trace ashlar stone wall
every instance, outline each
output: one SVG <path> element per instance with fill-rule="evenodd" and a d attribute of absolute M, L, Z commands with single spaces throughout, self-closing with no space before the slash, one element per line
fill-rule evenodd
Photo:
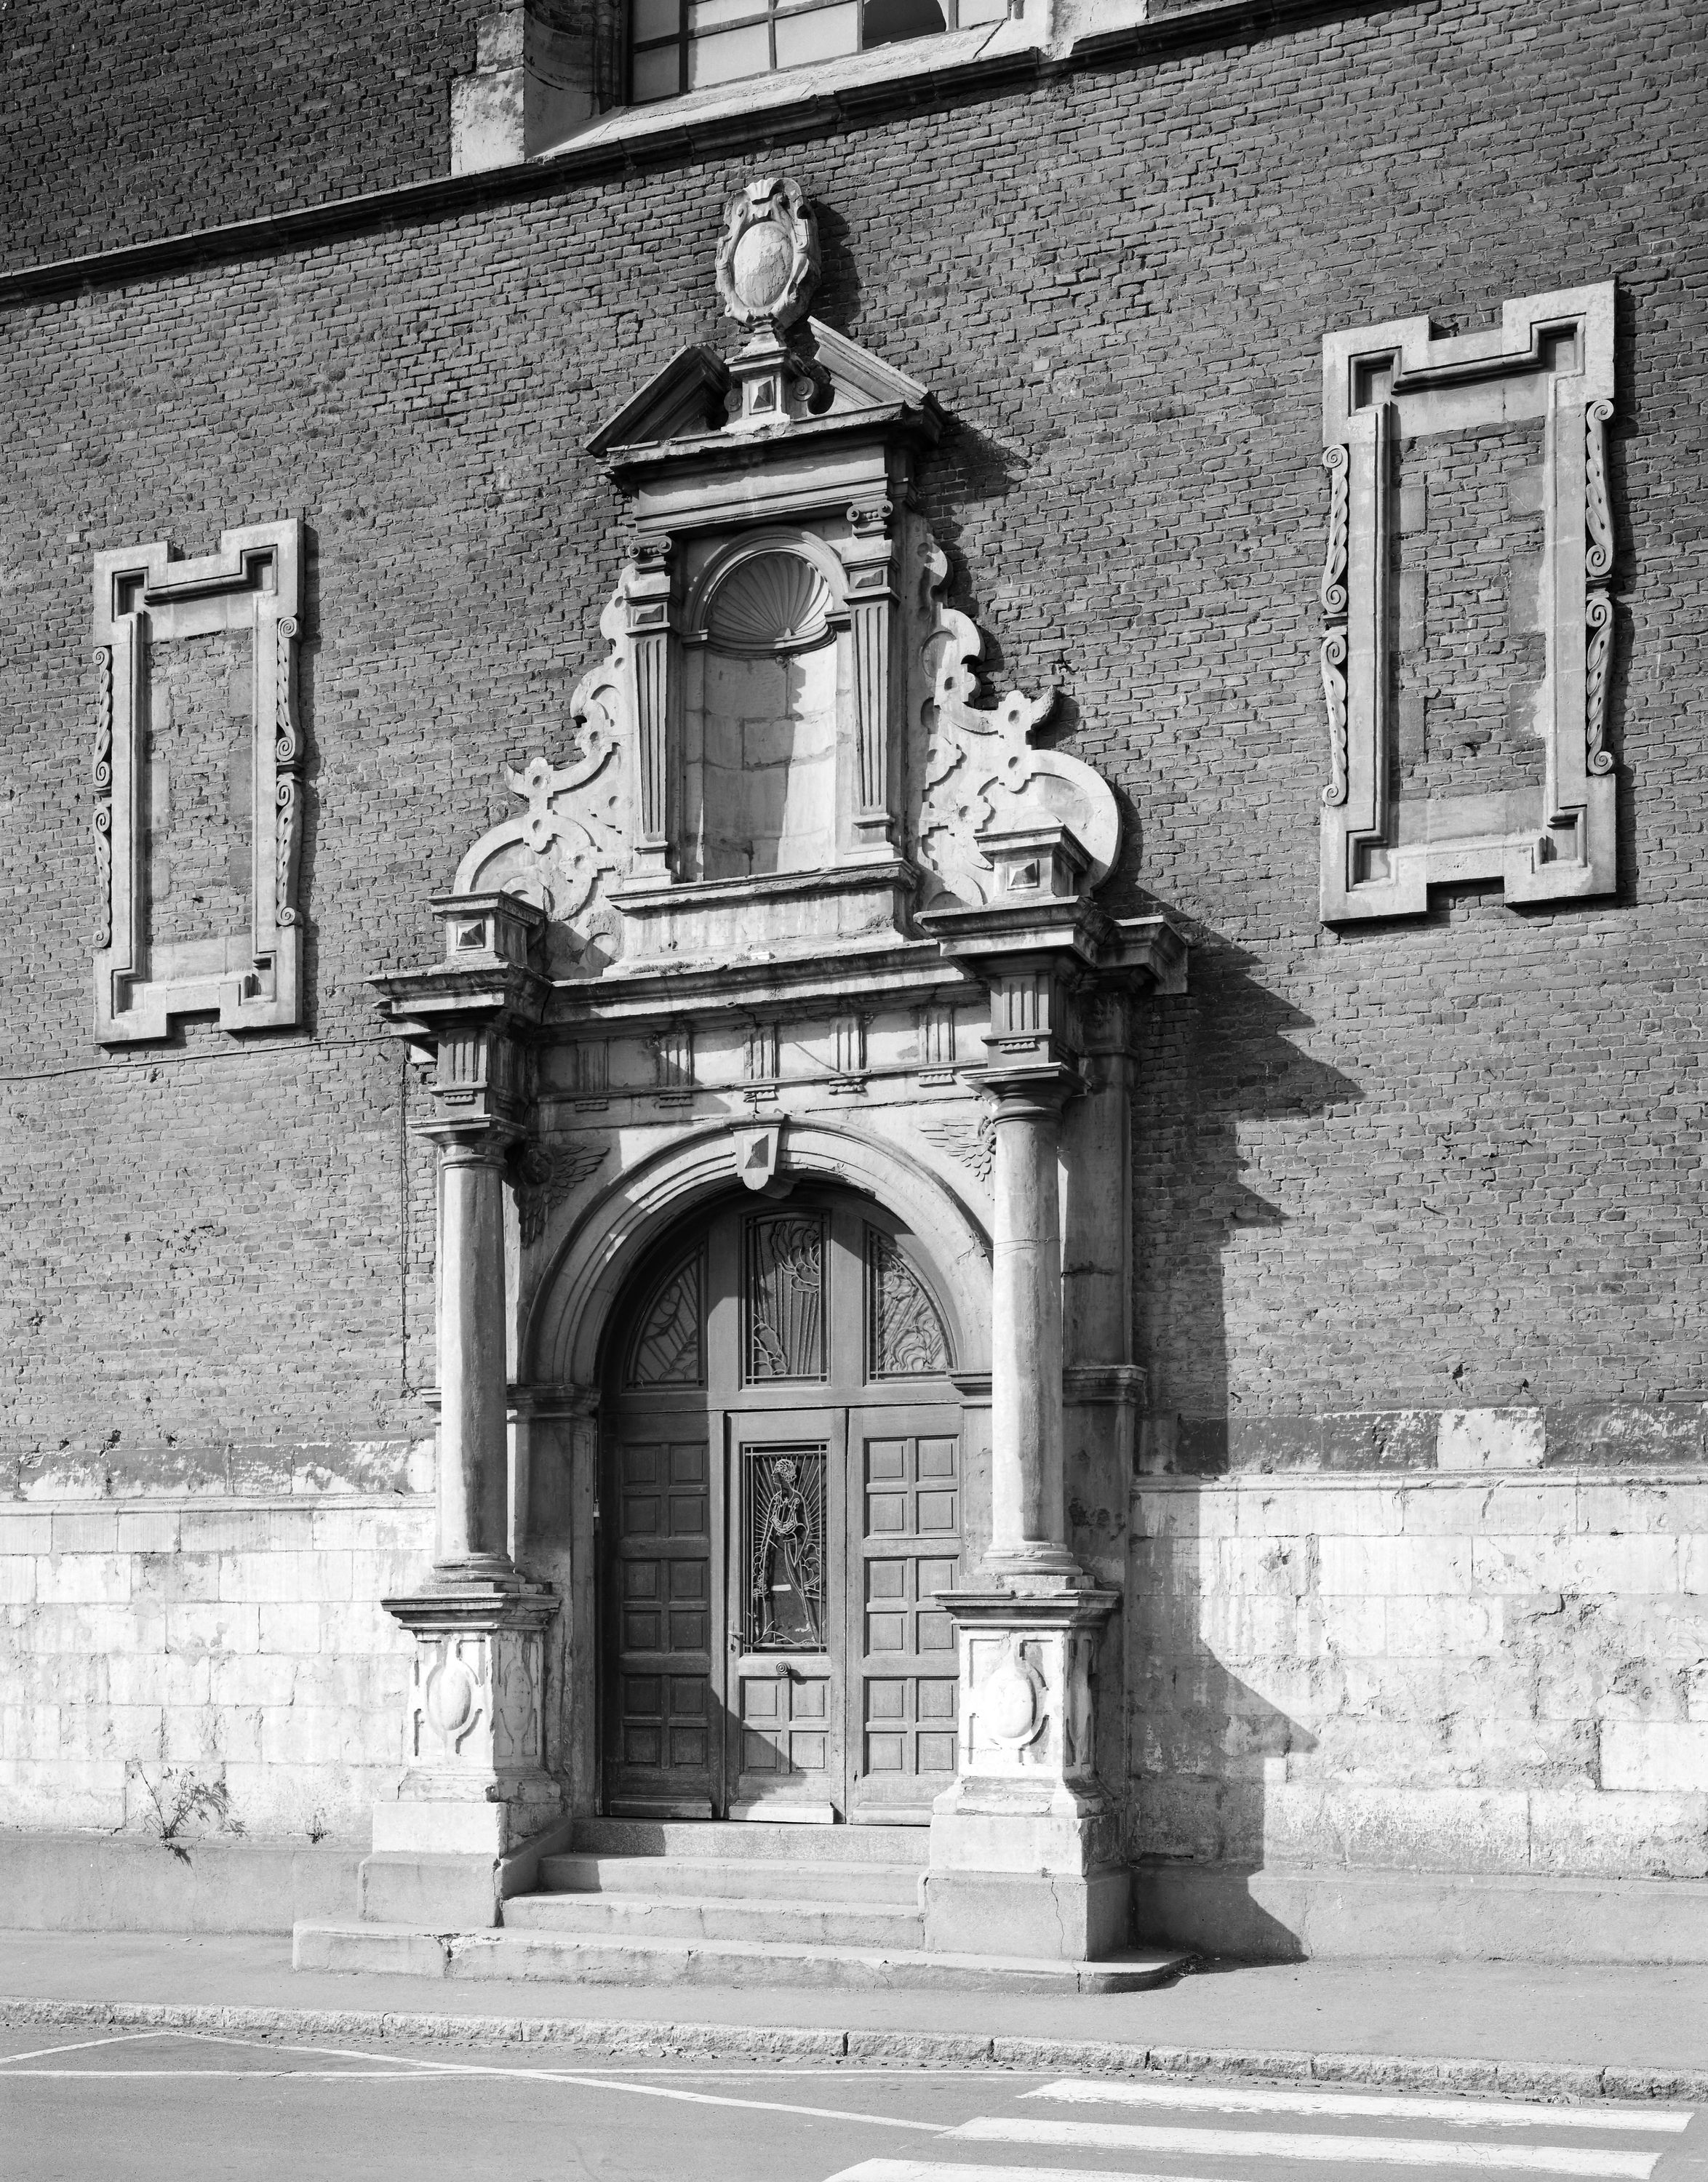
<path fill-rule="evenodd" d="M 0 1502 L 0 1825 L 163 1835 L 175 1819 L 185 1835 L 365 1844 L 374 1798 L 396 1792 L 409 1641 L 378 1602 L 413 1584 L 432 1547 L 431 1448 L 405 1459 L 404 1489 L 388 1494 L 304 1492 L 267 1499 L 220 1494 L 43 1495 Z"/>
<path fill-rule="evenodd" d="M 1597 1468 L 1141 1477 L 1134 1489 L 1129 1640 L 1135 1662 L 1130 1750 L 1134 1789 L 1128 1836 L 1135 1856 L 1206 1866 L 1700 1879 L 1708 1875 L 1708 1469 Z"/>

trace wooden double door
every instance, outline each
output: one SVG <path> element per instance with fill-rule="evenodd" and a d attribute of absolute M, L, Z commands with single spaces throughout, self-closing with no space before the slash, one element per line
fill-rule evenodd
<path fill-rule="evenodd" d="M 599 1506 L 602 1577 L 602 1762 L 605 1808 L 613 1814 L 923 1823 L 956 1769 L 957 1679 L 953 1624 L 934 1595 L 956 1587 L 961 1559 L 962 1427 L 948 1324 L 927 1259 L 907 1229 L 851 1194 L 796 1193 L 780 1201 L 746 1194 L 674 1238 L 618 1308 L 610 1359 Z"/>

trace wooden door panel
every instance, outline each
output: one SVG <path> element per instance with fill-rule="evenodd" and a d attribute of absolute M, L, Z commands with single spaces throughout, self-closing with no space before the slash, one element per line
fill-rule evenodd
<path fill-rule="evenodd" d="M 934 1295 L 928 1261 L 902 1227 L 851 1193 L 798 1189 L 785 1205 L 742 1197 L 679 1233 L 616 1306 L 600 1500 L 602 1753 L 605 1809 L 613 1813 L 923 1820 L 955 1770 L 957 1691 L 952 1625 L 931 1594 L 954 1587 L 960 1568 L 961 1412 L 946 1375 L 955 1365 L 950 1328 Z M 816 1562 L 807 1576 L 789 1538 L 755 1535 L 751 1455 L 785 1456 L 790 1448 L 815 1465 Z"/>
<path fill-rule="evenodd" d="M 713 1747 L 713 1576 L 711 1446 L 706 1437 L 653 1440 L 624 1437 L 615 1451 L 616 1531 L 610 1557 L 613 1626 L 608 1626 L 605 1758 L 607 1808 L 616 1813 L 710 1816 L 714 1797 L 715 1753 Z"/>
<path fill-rule="evenodd" d="M 729 1768 L 731 1816 L 811 1818 L 827 1822 L 842 1813 L 845 1799 L 840 1661 L 835 1640 L 844 1614 L 840 1480 L 844 1446 L 840 1413 L 804 1410 L 731 1415 L 726 1497 L 729 1531 L 727 1585 L 731 1659 Z"/>
<path fill-rule="evenodd" d="M 961 1498 L 959 1415 L 953 1409 L 923 1406 L 857 1411 L 850 1419 L 850 1500 L 860 1516 L 850 1527 L 850 1660 L 857 1663 L 851 1696 L 859 1726 L 851 1736 L 851 1815 L 874 1819 L 923 1819 L 934 1797 L 951 1783 L 955 1775 L 957 1693 L 953 1625 L 933 1594 L 954 1588 L 959 1576 Z"/>

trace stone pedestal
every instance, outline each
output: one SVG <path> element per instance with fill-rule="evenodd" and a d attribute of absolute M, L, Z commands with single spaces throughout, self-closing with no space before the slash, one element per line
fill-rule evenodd
<path fill-rule="evenodd" d="M 397 1799 L 374 1807 L 373 1854 L 363 1864 L 361 1908 L 364 1917 L 388 1921 L 495 1924 L 507 1884 L 506 1864 L 532 1851 L 564 1818 L 562 1788 L 545 1770 L 545 1630 L 557 1606 L 554 1593 L 519 1576 L 463 1578 L 447 1570 L 419 1595 L 386 1599 L 383 1604 L 415 1639 L 404 1726 L 406 1769 Z"/>
<path fill-rule="evenodd" d="M 957 1782 L 933 1806 L 929 1870 L 924 1885 L 928 1948 L 1085 1960 L 1106 1954 L 1127 1944 L 1130 1883 L 1113 1802 L 1095 1775 L 1094 1752 L 1095 1668 L 1101 1625 L 1117 1604 L 1116 1595 L 1084 1584 L 940 1595 L 957 1621 L 962 1709 Z"/>
<path fill-rule="evenodd" d="M 385 1600 L 385 1609 L 411 1632 L 416 1644 L 405 1722 L 406 1774 L 398 1802 L 374 1808 L 374 1850 L 507 1855 L 561 1815 L 562 1792 L 544 1769 L 544 1629 L 556 1610 L 556 1598 L 547 1588 L 514 1576 L 507 1582 L 448 1581 L 417 1596 Z"/>

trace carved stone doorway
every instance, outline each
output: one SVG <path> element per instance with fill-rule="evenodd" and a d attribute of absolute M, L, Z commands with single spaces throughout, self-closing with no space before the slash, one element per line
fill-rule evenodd
<path fill-rule="evenodd" d="M 928 1259 L 905 1227 L 851 1192 L 796 1190 L 782 1199 L 749 1195 L 695 1218 L 653 1256 L 616 1310 L 607 1371 L 600 1491 L 602 1763 L 605 1809 L 614 1814 L 926 1824 L 933 1798 L 956 1779 L 957 1682 L 954 1626 L 933 1595 L 957 1583 L 962 1542 L 962 1433 L 951 1320 Z"/>

